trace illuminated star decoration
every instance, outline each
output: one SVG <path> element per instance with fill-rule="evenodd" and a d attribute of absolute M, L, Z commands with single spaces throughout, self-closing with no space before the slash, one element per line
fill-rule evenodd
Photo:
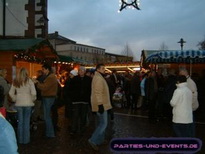
<path fill-rule="evenodd" d="M 127 7 L 131 7 L 132 5 L 132 7 L 138 9 L 136 10 L 140 10 L 139 5 L 139 0 L 133 0 L 133 1 L 129 3 L 125 0 L 121 0 L 121 6 L 119 10 L 120 11 L 121 11 Z"/>

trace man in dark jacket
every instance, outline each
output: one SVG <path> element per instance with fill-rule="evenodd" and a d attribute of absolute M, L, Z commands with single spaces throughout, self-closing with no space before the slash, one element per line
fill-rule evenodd
<path fill-rule="evenodd" d="M 85 75 L 86 70 L 85 69 L 85 68 L 81 66 L 78 71 L 78 73 L 79 75 L 74 77 L 71 81 L 70 83 L 70 87 L 72 106 L 72 126 L 71 134 L 79 133 L 83 133 L 85 130 L 86 125 L 87 121 L 88 111 L 90 101 L 91 91 L 91 78 Z"/>
<path fill-rule="evenodd" d="M 115 87 L 115 90 L 119 85 L 120 87 L 120 79 L 119 75 L 118 75 L 116 70 L 113 70 L 112 75 L 111 74 L 110 78 L 113 82 Z"/>
<path fill-rule="evenodd" d="M 123 88 L 125 93 L 126 101 L 125 107 L 129 109 L 130 108 L 131 100 L 131 96 L 130 98 L 131 94 L 131 87 L 130 89 L 131 85 L 131 81 L 132 77 L 129 73 L 130 72 L 126 72 L 124 80 Z"/>
<path fill-rule="evenodd" d="M 176 85 L 177 81 L 177 77 L 175 73 L 175 71 L 176 70 L 173 69 L 169 70 L 169 73 L 167 79 L 165 83 L 164 94 L 164 104 L 163 111 L 164 117 L 166 117 L 170 119 L 171 121 L 172 115 L 172 108 L 170 104 L 171 99 L 176 88 L 177 88 Z"/>
<path fill-rule="evenodd" d="M 37 122 L 37 120 L 43 120 L 43 109 L 42 98 L 40 88 L 39 90 L 36 84 L 35 86 L 37 93 L 37 99 L 35 101 L 34 112 L 32 117 L 32 121 Z M 46 77 L 43 73 L 43 72 L 42 70 L 38 70 L 37 72 L 37 76 L 36 80 L 40 82 L 40 83 L 44 83 L 43 82 Z"/>
<path fill-rule="evenodd" d="M 156 104 L 158 91 L 158 87 L 157 82 L 156 73 L 155 71 L 151 71 L 150 73 L 149 71 L 148 77 L 145 82 L 145 95 L 146 99 L 148 102 L 148 106 L 149 112 L 148 114 L 150 122 L 155 122 L 156 120 Z"/>
<path fill-rule="evenodd" d="M 65 82 L 65 85 L 63 89 L 63 97 L 65 101 L 65 117 L 69 118 L 70 120 L 72 116 L 72 104 L 70 90 L 70 83 L 73 78 L 78 75 L 78 74 L 77 70 L 71 70 L 69 74 L 69 76 Z"/>
<path fill-rule="evenodd" d="M 130 89 L 131 87 L 130 91 L 132 96 L 132 104 L 131 109 L 137 109 L 137 102 L 141 92 L 140 91 L 140 81 L 139 72 L 135 72 L 135 73 L 131 80 Z"/>

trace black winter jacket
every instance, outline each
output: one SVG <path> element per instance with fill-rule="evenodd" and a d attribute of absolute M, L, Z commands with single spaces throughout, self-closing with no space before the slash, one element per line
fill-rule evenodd
<path fill-rule="evenodd" d="M 87 76 L 82 77 L 78 76 L 75 76 L 70 82 L 70 87 L 71 101 L 74 102 L 89 102 L 90 104 L 91 90 L 91 78 Z"/>

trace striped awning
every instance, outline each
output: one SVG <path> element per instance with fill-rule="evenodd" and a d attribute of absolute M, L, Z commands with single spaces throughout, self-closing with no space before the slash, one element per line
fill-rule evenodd
<path fill-rule="evenodd" d="M 178 50 L 165 50 L 167 51 L 162 51 L 156 52 L 148 56 L 145 60 L 146 62 L 151 63 L 205 63 L 205 50 L 182 50 L 184 51 Z"/>

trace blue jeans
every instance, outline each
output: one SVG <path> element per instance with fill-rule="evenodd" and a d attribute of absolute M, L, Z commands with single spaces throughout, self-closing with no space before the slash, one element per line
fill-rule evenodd
<path fill-rule="evenodd" d="M 55 137 L 54 129 L 52 120 L 51 115 L 51 107 L 53 106 L 55 99 L 55 97 L 46 98 L 44 97 L 42 101 L 43 101 L 44 113 L 44 118 L 46 126 L 46 136 L 49 137 Z"/>
<path fill-rule="evenodd" d="M 107 111 L 103 111 L 105 112 L 102 114 L 101 114 L 97 112 L 98 122 L 98 123 L 97 127 L 89 140 L 91 142 L 96 145 L 99 145 L 103 143 L 105 136 L 105 132 L 108 122 L 108 116 Z"/>
<path fill-rule="evenodd" d="M 32 107 L 30 106 L 28 107 L 16 107 L 17 110 L 18 122 L 17 134 L 18 142 L 22 144 L 26 144 L 30 142 L 30 123 L 31 113 Z"/>
<path fill-rule="evenodd" d="M 18 150 L 17 144 L 16 141 L 16 136 L 13 128 L 8 121 L 3 118 L 0 115 L 0 153 L 3 154 L 18 154 L 17 150 Z"/>

